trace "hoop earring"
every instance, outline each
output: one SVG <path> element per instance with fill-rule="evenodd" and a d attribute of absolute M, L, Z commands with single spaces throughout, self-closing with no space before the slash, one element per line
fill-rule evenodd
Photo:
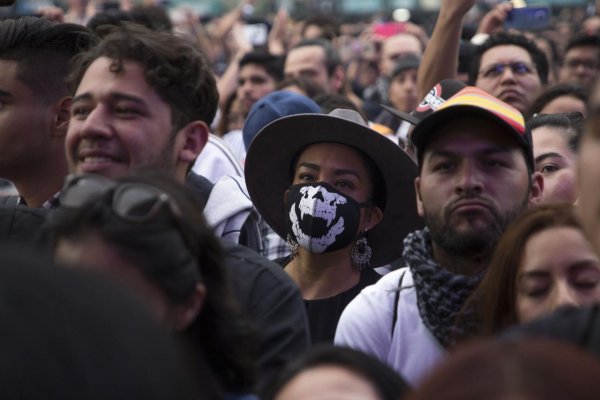
<path fill-rule="evenodd" d="M 355 242 L 351 250 L 351 257 L 353 266 L 357 271 L 361 271 L 369 267 L 370 267 L 370 261 L 372 254 L 372 249 L 369 245 L 366 236 L 363 236 Z"/>
<path fill-rule="evenodd" d="M 295 257 L 298 253 L 298 244 L 290 234 L 288 234 L 287 237 L 286 241 L 290 252 L 291 258 Z"/>

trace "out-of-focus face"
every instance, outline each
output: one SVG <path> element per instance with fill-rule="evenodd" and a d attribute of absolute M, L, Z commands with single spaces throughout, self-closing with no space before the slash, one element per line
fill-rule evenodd
<path fill-rule="evenodd" d="M 577 203 L 581 216 L 581 221 L 584 231 L 594 247 L 596 251 L 600 253 L 600 185 L 598 184 L 600 181 L 600 88 L 597 84 L 590 100 L 590 113 L 586 123 L 586 128 L 579 147 L 578 164 L 577 171 L 578 189 L 580 197 Z"/>
<path fill-rule="evenodd" d="M 238 76 L 238 90 L 237 97 L 240 101 L 243 108 L 244 113 L 247 114 L 254 103 L 261 98 L 275 90 L 277 83 L 273 77 L 268 74 L 262 66 L 255 64 L 247 64 L 240 68 Z"/>
<path fill-rule="evenodd" d="M 332 365 L 325 365 L 308 369 L 300 373 L 296 376 L 283 387 L 275 397 L 275 400 L 304 400 L 308 399 L 315 400 L 379 400 L 380 398 L 372 384 L 359 375 L 343 367 Z"/>
<path fill-rule="evenodd" d="M 490 252 L 508 224 L 518 216 L 528 205 L 530 201 L 536 201 L 540 191 L 539 182 L 534 180 L 530 192 L 530 178 L 523 152 L 514 138 L 499 126 L 479 118 L 473 118 L 468 120 L 460 119 L 451 121 L 431 137 L 422 157 L 421 175 L 416 179 L 417 202 L 419 215 L 423 217 L 430 230 L 434 243 L 440 248 L 451 254 L 464 255 L 470 254 L 479 255 Z"/>
<path fill-rule="evenodd" d="M 0 175 L 9 178 L 19 177 L 34 165 L 46 157 L 50 146 L 55 113 L 54 107 L 44 101 L 27 85 L 17 77 L 18 65 L 16 61 L 0 59 Z"/>
<path fill-rule="evenodd" d="M 514 45 L 499 45 L 488 50 L 482 55 L 477 79 L 475 85 L 516 108 L 523 113 L 526 112 L 543 89 L 536 67 L 530 55 L 524 48 Z"/>
<path fill-rule="evenodd" d="M 580 112 L 584 117 L 587 116 L 587 107 L 585 102 L 573 96 L 568 95 L 558 97 L 548 103 L 540 110 L 540 114 L 554 114 L 559 113 Z"/>
<path fill-rule="evenodd" d="M 595 79 L 598 74 L 600 53 L 597 47 L 593 46 L 579 46 L 570 49 L 564 56 L 563 64 L 560 69 L 560 74 L 559 81 L 562 83 L 573 83 L 578 84 L 585 88 L 587 88 L 594 83 Z"/>
<path fill-rule="evenodd" d="M 410 69 L 402 72 L 392 79 L 388 90 L 390 103 L 398 110 L 405 112 L 410 112 L 414 110 L 418 104 L 417 93 L 417 69 Z"/>
<path fill-rule="evenodd" d="M 519 322 L 526 322 L 550 313 L 560 306 L 583 306 L 600 302 L 600 264 L 596 255 L 580 230 L 572 227 L 554 227 L 537 233 L 530 237 L 526 244 L 516 282 L 516 311 Z"/>
<path fill-rule="evenodd" d="M 330 81 L 330 77 L 326 65 L 325 52 L 322 47 L 317 45 L 313 46 L 304 46 L 290 50 L 285 61 L 284 71 L 286 76 L 295 77 L 302 77 L 312 81 L 328 93 L 335 92 Z"/>
<path fill-rule="evenodd" d="M 73 99 L 71 115 L 66 141 L 67 160 L 72 173 L 95 173 L 111 178 L 116 178 L 143 169 L 155 169 L 168 172 L 185 171 L 187 164 L 180 156 L 183 148 L 187 145 L 185 136 L 173 131 L 170 107 L 145 80 L 143 68 L 138 62 L 124 60 L 124 71 L 116 74 L 110 70 L 112 60 L 102 56 L 90 65 L 84 75 Z"/>
<path fill-rule="evenodd" d="M 561 128 L 544 126 L 534 129 L 532 132 L 534 157 L 535 161 L 535 170 L 541 173 L 544 177 L 544 188 L 541 201 L 545 203 L 549 203 L 564 202 L 573 203 L 577 200 L 576 175 L 576 154 L 569 146 L 567 142 L 567 134 L 560 131 Z"/>
<path fill-rule="evenodd" d="M 414 36 L 410 34 L 398 34 L 385 39 L 382 44 L 380 67 L 380 71 L 381 75 L 388 77 L 392 74 L 395 65 L 398 60 L 410 53 L 420 57 L 422 54 L 422 46 L 419 40 Z"/>

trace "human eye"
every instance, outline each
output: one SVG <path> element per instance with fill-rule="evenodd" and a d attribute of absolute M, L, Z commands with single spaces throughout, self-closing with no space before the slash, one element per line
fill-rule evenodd
<path fill-rule="evenodd" d="M 525 63 L 521 62 L 519 62 L 512 64 L 511 67 L 514 73 L 518 75 L 524 75 L 532 72 L 531 68 Z"/>
<path fill-rule="evenodd" d="M 136 116 L 140 114 L 139 110 L 133 107 L 126 105 L 117 105 L 115 108 L 115 113 L 120 116 L 125 117 L 127 118 Z"/>
<path fill-rule="evenodd" d="M 90 111 L 91 107 L 89 107 L 85 105 L 73 105 L 71 109 L 71 117 L 74 118 L 81 119 L 85 119 L 88 115 Z"/>
<path fill-rule="evenodd" d="M 354 189 L 354 185 L 351 181 L 347 180 L 343 179 L 345 180 L 340 180 L 336 181 L 335 186 L 339 188 L 344 189 L 350 190 Z"/>
<path fill-rule="evenodd" d="M 313 174 L 305 172 L 299 172 L 297 176 L 297 180 L 300 182 L 315 182 L 315 178 L 313 175 Z"/>
<path fill-rule="evenodd" d="M 493 65 L 488 67 L 483 70 L 483 76 L 487 78 L 492 78 L 497 77 L 502 74 L 504 70 L 504 66 L 501 64 L 495 64 Z"/>
<path fill-rule="evenodd" d="M 580 270 L 575 275 L 573 281 L 573 285 L 577 288 L 583 290 L 589 290 L 593 289 L 597 287 L 600 280 L 600 271 L 596 268 L 589 267 Z"/>
<path fill-rule="evenodd" d="M 551 164 L 545 164 L 540 167 L 539 172 L 546 175 L 553 173 L 559 170 L 559 168 L 557 165 Z"/>
<path fill-rule="evenodd" d="M 445 161 L 439 161 L 434 163 L 431 169 L 435 172 L 446 172 L 450 171 L 454 167 L 454 163 L 448 160 L 443 160 Z"/>

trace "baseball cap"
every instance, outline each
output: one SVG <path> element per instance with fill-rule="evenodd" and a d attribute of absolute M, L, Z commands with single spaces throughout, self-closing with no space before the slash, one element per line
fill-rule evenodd
<path fill-rule="evenodd" d="M 394 67 L 390 78 L 393 79 L 401 73 L 407 70 L 418 69 L 420 62 L 420 58 L 412 53 L 408 53 L 397 61 Z"/>
<path fill-rule="evenodd" d="M 287 90 L 279 90 L 271 93 L 261 98 L 252 106 L 242 130 L 244 144 L 247 151 L 253 139 L 263 127 L 276 120 L 283 117 L 297 114 L 314 113 L 321 113 L 321 108 L 311 99 L 306 96 Z"/>
<path fill-rule="evenodd" d="M 531 134 L 526 128 L 524 118 L 520 111 L 477 87 L 466 86 L 440 105 L 432 112 L 420 121 L 412 133 L 411 140 L 415 146 L 420 159 L 432 133 L 442 124 L 449 120 L 462 119 L 468 119 L 477 116 L 482 117 L 499 126 L 508 134 L 512 135 L 517 141 L 524 151 L 526 161 L 533 171 L 534 163 Z"/>
<path fill-rule="evenodd" d="M 448 99 L 467 86 L 467 85 L 460 81 L 452 79 L 445 79 L 436 84 L 427 94 L 413 112 L 409 113 L 399 111 L 389 106 L 380 105 L 385 109 L 400 119 L 416 125 L 423 119 L 435 111 Z"/>

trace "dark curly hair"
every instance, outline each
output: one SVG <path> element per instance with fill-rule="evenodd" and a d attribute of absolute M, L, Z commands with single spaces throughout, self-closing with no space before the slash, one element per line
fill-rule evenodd
<path fill-rule="evenodd" d="M 145 72 L 146 81 L 170 107 L 172 115 L 172 124 L 175 130 L 179 130 L 191 121 L 200 120 L 210 125 L 216 113 L 218 102 L 218 93 L 214 76 L 205 59 L 196 46 L 187 40 L 167 32 L 155 32 L 138 24 L 123 22 L 118 26 L 109 25 L 100 27 L 96 31 L 102 38 L 99 44 L 90 50 L 80 54 L 74 59 L 69 77 L 69 83 L 73 90 L 77 88 L 90 65 L 98 58 L 105 57 L 114 60 L 110 70 L 116 74 L 122 73 L 124 61 L 130 60 L 141 64 Z"/>

